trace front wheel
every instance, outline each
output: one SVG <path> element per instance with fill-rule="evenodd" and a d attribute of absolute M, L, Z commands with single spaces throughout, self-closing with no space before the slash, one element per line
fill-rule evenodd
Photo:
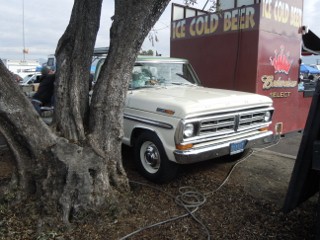
<path fill-rule="evenodd" d="M 168 159 L 161 142 L 157 135 L 151 132 L 143 132 L 137 139 L 134 145 L 134 157 L 139 173 L 149 180 L 154 182 L 161 183 L 167 182 L 171 180 L 176 176 L 178 169 L 178 165 Z"/>

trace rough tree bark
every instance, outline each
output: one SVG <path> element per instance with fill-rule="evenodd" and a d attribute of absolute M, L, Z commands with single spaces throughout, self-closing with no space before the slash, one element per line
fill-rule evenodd
<path fill-rule="evenodd" d="M 34 180 L 33 180 L 37 174 L 41 174 L 42 160 L 47 154 L 46 149 L 50 149 L 56 142 L 56 137 L 50 130 L 46 124 L 41 120 L 28 99 L 24 95 L 17 84 L 13 79 L 13 75 L 9 72 L 0 60 L 0 132 L 3 134 L 15 157 L 16 163 L 15 161 L 16 170 L 14 174 L 15 186 L 14 186 L 19 193 L 20 198 L 25 198 L 25 196 L 35 191 Z"/>
<path fill-rule="evenodd" d="M 121 148 L 123 107 L 134 61 L 146 36 L 169 2 L 169 0 L 116 0 L 114 20 L 111 30 L 111 40 L 109 53 L 94 90 L 90 112 L 90 121 L 89 128 L 86 132 L 86 113 L 88 109 L 88 83 L 91 59 L 95 39 L 99 26 L 97 14 L 100 18 L 101 0 L 75 0 L 74 6 L 69 26 L 59 42 L 56 53 L 58 62 L 57 72 L 56 107 L 56 123 L 52 131 L 39 117 L 28 99 L 23 94 L 4 65 L 0 62 L 0 131 L 5 137 L 16 159 L 16 189 L 22 197 L 32 194 L 36 196 L 42 211 L 46 215 L 54 216 L 58 212 L 62 214 L 64 221 L 68 222 L 71 211 L 94 209 L 105 204 L 116 203 L 119 195 L 129 190 L 128 180 L 122 165 Z"/>
<path fill-rule="evenodd" d="M 89 138 L 91 145 L 98 149 L 107 160 L 109 169 L 110 179 L 114 185 L 119 186 L 123 185 L 123 177 L 120 177 L 125 174 L 121 163 L 121 141 L 123 134 L 122 130 L 123 122 L 123 109 L 129 82 L 135 60 L 143 42 L 152 27 L 161 15 L 170 1 L 168 0 L 134 0 L 130 1 L 124 0 L 115 0 L 115 14 L 113 18 L 113 23 L 110 32 L 110 44 L 107 58 L 102 68 L 97 82 L 94 91 L 90 108 L 91 109 L 90 120 L 90 133 Z"/>
<path fill-rule="evenodd" d="M 85 139 L 86 115 L 89 109 L 89 77 L 93 51 L 100 22 L 101 9 L 102 5 L 102 0 L 87 1 L 77 0 L 74 4 L 69 24 L 66 30 L 60 39 L 55 53 L 57 64 L 57 68 L 56 75 L 57 79 L 55 93 L 56 102 L 55 109 L 55 127 L 60 134 L 68 139 L 75 141 L 81 141 Z"/>
<path fill-rule="evenodd" d="M 95 154 L 90 147 L 85 147 L 68 142 L 67 139 L 59 137 L 42 121 L 30 102 L 22 92 L 17 84 L 13 81 L 13 78 L 1 61 L 0 66 L 0 131 L 5 137 L 9 146 L 15 157 L 15 170 L 10 190 L 16 194 L 16 200 L 22 200 L 31 195 L 36 197 L 40 213 L 46 216 L 58 216 L 62 215 L 65 222 L 68 222 L 71 210 L 90 209 L 100 206 L 105 202 L 108 195 L 108 189 L 104 189 L 104 180 L 101 176 L 98 171 L 106 165 L 103 159 Z M 3 197 L 3 192 L 0 196 Z"/>

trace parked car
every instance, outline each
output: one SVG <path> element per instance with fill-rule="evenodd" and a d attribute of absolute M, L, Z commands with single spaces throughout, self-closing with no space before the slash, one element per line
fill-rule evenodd
<path fill-rule="evenodd" d="M 37 90 L 39 86 L 39 79 L 41 75 L 41 73 L 39 72 L 32 72 L 34 73 L 30 73 L 23 78 L 19 83 L 19 84 L 24 92 L 29 96 L 29 95 L 33 95 Z"/>
<path fill-rule="evenodd" d="M 149 180 L 157 182 L 166 182 L 175 177 L 180 164 L 188 164 L 213 159 L 221 156 L 238 154 L 251 147 L 266 143 L 274 134 L 268 130 L 274 110 L 272 100 L 268 97 L 251 93 L 201 87 L 200 81 L 192 67 L 187 60 L 174 58 L 152 57 L 138 57 L 134 66 L 124 111 L 124 131 L 123 144 L 133 147 L 135 162 L 140 173 Z M 95 78 L 96 80 L 105 59 L 100 59 L 96 69 Z"/>
<path fill-rule="evenodd" d="M 23 78 L 20 82 L 21 85 L 23 85 L 37 83 L 38 80 L 39 82 L 39 76 L 40 78 L 41 74 L 40 72 L 32 72 L 34 73 L 30 73 Z"/>

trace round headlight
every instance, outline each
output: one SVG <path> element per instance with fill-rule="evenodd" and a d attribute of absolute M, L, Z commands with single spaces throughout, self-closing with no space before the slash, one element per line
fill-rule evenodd
<path fill-rule="evenodd" d="M 183 130 L 184 137 L 189 137 L 193 136 L 194 132 L 194 125 L 190 123 L 186 124 L 184 127 L 184 132 Z"/>
<path fill-rule="evenodd" d="M 271 117 L 271 113 L 270 112 L 266 112 L 264 118 L 265 123 L 266 122 L 270 121 Z"/>

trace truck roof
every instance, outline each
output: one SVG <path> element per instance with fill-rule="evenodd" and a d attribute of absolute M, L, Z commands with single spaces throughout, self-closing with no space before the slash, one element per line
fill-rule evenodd
<path fill-rule="evenodd" d="M 188 63 L 188 61 L 187 59 L 177 58 L 166 57 L 158 56 L 147 56 L 139 55 L 136 60 L 136 62 L 145 62 L 143 61 L 151 62 L 149 61 L 156 62 L 179 62 Z"/>
<path fill-rule="evenodd" d="M 136 60 L 136 61 L 143 62 L 141 61 L 146 61 L 151 62 L 149 61 L 160 62 L 158 61 L 165 62 L 180 62 L 188 63 L 188 60 L 184 59 L 176 58 L 165 57 L 157 56 L 153 56 L 139 55 Z M 100 47 L 94 49 L 94 53 L 93 55 L 98 58 L 105 58 L 108 53 L 109 49 L 109 47 Z"/>

